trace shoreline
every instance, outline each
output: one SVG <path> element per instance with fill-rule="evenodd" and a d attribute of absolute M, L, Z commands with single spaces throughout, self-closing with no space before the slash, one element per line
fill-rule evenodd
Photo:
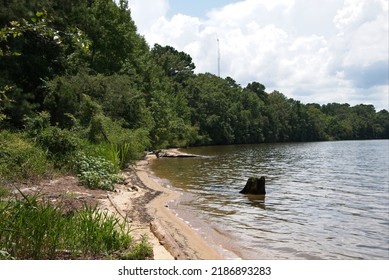
<path fill-rule="evenodd" d="M 224 256 L 202 236 L 184 220 L 177 215 L 170 207 L 172 202 L 176 202 L 181 198 L 181 193 L 173 189 L 165 187 L 155 179 L 150 168 L 151 161 L 156 160 L 155 155 L 147 155 L 145 159 L 137 162 L 135 169 L 136 175 L 145 186 L 150 189 L 159 193 L 159 194 L 146 205 L 146 210 L 153 220 L 158 222 L 161 226 L 175 241 L 183 255 L 184 259 L 211 260 L 217 260 L 224 259 Z M 177 153 L 177 150 L 169 150 L 169 152 Z"/>

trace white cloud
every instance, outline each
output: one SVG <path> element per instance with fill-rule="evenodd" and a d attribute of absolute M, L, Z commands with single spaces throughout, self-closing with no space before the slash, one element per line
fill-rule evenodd
<path fill-rule="evenodd" d="M 274 10 L 279 8 L 283 9 L 283 13 L 286 14 L 291 8 L 294 4 L 294 0 L 274 0 L 270 1 L 266 0 L 247 0 L 230 4 L 220 9 L 216 9 L 212 10 L 208 13 L 208 18 L 215 22 L 222 22 L 227 19 L 233 21 L 237 21 L 242 24 L 242 23 L 246 23 L 254 19 L 258 19 L 258 15 L 261 14 L 268 13 Z"/>
<path fill-rule="evenodd" d="M 356 22 L 362 13 L 365 5 L 364 1 L 358 0 L 359 1 L 351 0 L 346 0 L 345 5 L 342 9 L 338 10 L 338 11 L 334 19 L 337 28 L 341 29 L 351 25 Z"/>
<path fill-rule="evenodd" d="M 139 32 L 143 34 L 149 32 L 149 30 L 160 18 L 164 18 L 167 13 L 169 9 L 169 0 L 133 0 L 129 1 L 129 5 L 131 12 L 132 17 L 136 24 L 138 28 Z"/>
<path fill-rule="evenodd" d="M 140 30 L 151 46 L 155 43 L 172 46 L 191 55 L 196 65 L 197 72 L 206 72 L 217 73 L 217 38 L 220 38 L 221 64 L 221 73 L 223 77 L 230 76 L 243 86 L 252 81 L 258 81 L 267 86 L 269 91 L 276 89 L 289 96 L 305 102 L 347 102 L 351 104 L 366 103 L 374 103 L 377 109 L 388 108 L 388 86 L 385 78 L 388 74 L 388 47 L 388 4 L 386 0 L 299 0 L 278 0 L 274 1 L 260 0 L 246 0 L 227 5 L 223 8 L 211 10 L 205 19 L 179 14 L 167 19 L 168 0 L 147 0 L 133 0 L 131 5 L 133 17 Z"/>
<path fill-rule="evenodd" d="M 373 0 L 369 1 L 363 0 L 346 0 L 344 8 L 338 11 L 334 19 L 334 23 L 338 29 L 338 33 L 336 39 L 336 51 L 342 57 L 340 62 L 343 66 L 358 65 L 365 67 L 375 62 L 388 59 L 388 7 L 384 5 L 382 0 Z"/>

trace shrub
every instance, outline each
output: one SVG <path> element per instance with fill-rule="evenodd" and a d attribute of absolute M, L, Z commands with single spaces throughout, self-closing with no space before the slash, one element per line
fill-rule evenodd
<path fill-rule="evenodd" d="M 66 129 L 62 129 L 57 127 L 50 126 L 42 131 L 37 137 L 37 140 L 40 146 L 47 149 L 51 158 L 58 162 L 64 159 L 68 155 L 73 152 L 78 148 L 79 144 L 79 140 L 73 132 Z"/>
<path fill-rule="evenodd" d="M 148 136 L 148 131 L 144 129 L 138 129 L 132 130 L 121 127 L 120 122 L 111 120 L 111 119 L 102 115 L 96 115 L 92 120 L 88 132 L 88 138 L 90 142 L 95 144 L 94 154 L 103 157 L 107 160 L 111 161 L 118 173 L 120 169 L 126 168 L 131 161 L 139 159 L 142 155 L 144 151 L 151 147 L 150 140 Z"/>
<path fill-rule="evenodd" d="M 30 137 L 34 137 L 34 138 L 38 135 L 45 129 L 49 127 L 50 127 L 50 115 L 49 113 L 44 111 L 39 113 L 34 117 L 25 117 L 24 122 L 25 120 L 25 127 L 26 131 Z"/>
<path fill-rule="evenodd" d="M 43 150 L 27 140 L 21 134 L 11 133 L 7 131 L 2 131 L 0 134 L 0 139 L 3 139 L 0 143 L 0 177 L 4 179 L 14 180 L 31 179 L 38 179 L 50 174 L 52 170 L 51 166 L 47 159 L 46 154 Z"/>
<path fill-rule="evenodd" d="M 134 245 L 131 251 L 125 254 L 124 253 L 123 259 L 130 260 L 140 260 L 149 259 L 153 257 L 153 249 L 149 242 L 148 242 L 146 237 L 145 234 L 142 238 L 141 242 L 138 243 Z"/>
<path fill-rule="evenodd" d="M 109 142 L 109 140 L 107 134 L 106 127 L 109 125 L 105 124 L 111 122 L 111 120 L 110 119 L 101 114 L 97 114 L 92 117 L 90 122 L 88 134 L 88 140 L 93 143 L 99 143 L 105 141 L 105 142 Z"/>
<path fill-rule="evenodd" d="M 109 161 L 101 157 L 87 156 L 81 152 L 76 154 L 75 166 L 78 176 L 81 182 L 85 185 L 92 188 L 96 188 L 113 191 L 114 189 L 114 184 L 120 182 L 121 178 L 116 174 L 114 165 Z"/>

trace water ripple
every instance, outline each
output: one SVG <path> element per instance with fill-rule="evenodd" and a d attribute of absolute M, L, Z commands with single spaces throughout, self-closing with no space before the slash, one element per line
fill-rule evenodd
<path fill-rule="evenodd" d="M 169 179 L 173 185 L 195 195 L 196 199 L 188 201 L 185 205 L 215 226 L 236 236 L 245 258 L 298 259 L 389 259 L 389 179 L 388 168 L 389 140 L 383 141 L 356 141 L 250 145 L 193 148 L 187 152 L 209 156 L 200 158 L 156 161 L 154 168 L 157 176 Z M 246 179 L 251 176 L 266 176 L 267 196 L 261 199 L 251 199 L 238 193 L 244 186 Z"/>

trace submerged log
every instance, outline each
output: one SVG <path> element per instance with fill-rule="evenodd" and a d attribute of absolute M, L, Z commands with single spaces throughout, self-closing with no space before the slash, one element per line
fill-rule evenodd
<path fill-rule="evenodd" d="M 265 187 L 265 177 L 263 176 L 259 177 L 261 178 L 254 177 L 250 177 L 246 183 L 245 187 L 240 192 L 240 193 L 245 194 L 249 194 L 264 195 L 266 194 Z"/>

